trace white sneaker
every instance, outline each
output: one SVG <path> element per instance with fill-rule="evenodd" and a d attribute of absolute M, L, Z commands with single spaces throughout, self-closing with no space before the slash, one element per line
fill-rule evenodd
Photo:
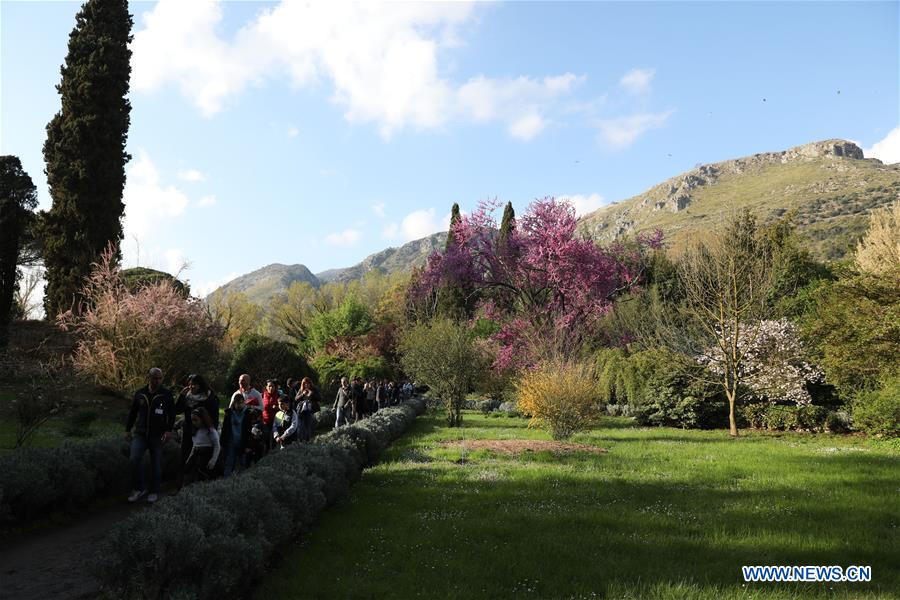
<path fill-rule="evenodd" d="M 143 497 L 146 491 L 140 490 L 134 490 L 127 498 L 128 502 L 132 503 L 138 500 Z"/>
<path fill-rule="evenodd" d="M 158 499 L 158 495 L 154 493 L 155 494 L 149 494 L 147 497 L 147 502 L 151 504 L 156 502 Z"/>

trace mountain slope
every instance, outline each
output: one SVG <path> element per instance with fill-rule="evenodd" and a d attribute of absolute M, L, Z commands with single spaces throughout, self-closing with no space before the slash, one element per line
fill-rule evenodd
<path fill-rule="evenodd" d="M 397 248 L 388 248 L 371 255 L 358 264 L 347 268 L 331 269 L 314 275 L 302 264 L 290 265 L 272 264 L 237 278 L 225 284 L 213 292 L 210 296 L 219 293 L 244 292 L 253 303 L 265 306 L 272 297 L 287 290 L 294 281 L 306 281 L 315 287 L 331 282 L 347 282 L 364 277 L 366 273 L 376 269 L 386 274 L 410 270 L 416 266 L 424 265 L 428 257 L 435 249 L 442 248 L 446 240 L 447 232 L 439 232 L 418 240 L 412 241 Z"/>
<path fill-rule="evenodd" d="M 356 265 L 342 269 L 333 269 L 316 274 L 321 282 L 346 282 L 356 279 L 360 279 L 368 272 L 376 268 L 386 274 L 409 270 L 416 266 L 423 265 L 433 251 L 443 247 L 447 238 L 447 232 L 438 232 L 427 237 L 409 242 L 398 248 L 391 247 L 371 255 Z"/>
<path fill-rule="evenodd" d="M 266 305 L 273 296 L 288 289 L 296 281 L 305 281 L 317 288 L 320 284 L 319 280 L 303 264 L 287 265 L 275 263 L 241 276 L 225 284 L 213 292 L 210 296 L 220 293 L 226 294 L 234 292 L 244 292 L 252 302 L 261 305 Z"/>
<path fill-rule="evenodd" d="M 792 211 L 797 228 L 808 237 L 813 251 L 821 259 L 838 259 L 850 252 L 867 227 L 869 212 L 900 197 L 900 165 L 885 165 L 874 159 L 864 159 L 862 150 L 853 143 L 843 140 L 829 140 L 804 145 L 781 152 L 766 153 L 700 166 L 666 181 L 637 196 L 609 205 L 583 217 L 579 226 L 583 232 L 602 242 L 657 228 L 663 229 L 668 244 L 677 249 L 697 233 L 714 228 L 737 209 L 748 207 L 765 223 Z"/>

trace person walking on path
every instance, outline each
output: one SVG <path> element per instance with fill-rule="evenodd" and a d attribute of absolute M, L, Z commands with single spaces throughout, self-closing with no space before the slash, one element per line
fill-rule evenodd
<path fill-rule="evenodd" d="M 318 390 L 313 386 L 309 377 L 304 377 L 300 384 L 300 390 L 296 396 L 295 401 L 300 419 L 300 441 L 310 441 L 314 435 L 315 421 L 314 414 L 320 410 L 320 396 Z"/>
<path fill-rule="evenodd" d="M 224 477 L 229 477 L 235 470 L 239 470 L 247 466 L 252 423 L 248 415 L 252 409 L 245 409 L 243 395 L 239 390 L 233 394 L 229 408 L 225 411 L 220 434 L 220 443 L 224 453 Z"/>
<path fill-rule="evenodd" d="M 346 412 L 351 409 L 352 401 L 352 390 L 349 384 L 347 377 L 341 377 L 341 386 L 338 390 L 333 407 L 336 413 L 335 424 L 334 428 L 336 429 L 346 422 Z"/>
<path fill-rule="evenodd" d="M 181 390 L 175 404 L 176 414 L 181 414 L 183 418 L 181 445 L 181 464 L 186 465 L 189 456 L 192 452 L 194 445 L 192 438 L 192 415 L 196 408 L 204 408 L 211 421 L 214 428 L 218 429 L 219 419 L 219 400 L 215 393 L 210 389 L 204 377 L 198 374 L 190 374 L 188 378 L 187 385 Z"/>
<path fill-rule="evenodd" d="M 184 465 L 184 478 L 186 485 L 198 480 L 207 480 L 213 478 L 220 453 L 220 440 L 219 435 L 210 415 L 204 407 L 200 406 L 194 409 L 190 415 L 189 422 L 192 427 L 193 433 L 190 438 L 192 442 L 192 449 Z"/>
<path fill-rule="evenodd" d="M 273 429 L 275 417 L 279 410 L 280 398 L 279 381 L 275 379 L 268 379 L 263 395 L 263 405 L 261 418 L 263 430 L 265 435 L 265 447 L 266 451 L 271 450 L 273 443 Z"/>
<path fill-rule="evenodd" d="M 294 409 L 292 400 L 285 394 L 280 397 L 279 404 L 280 409 L 276 414 L 273 425 L 273 437 L 274 441 L 282 449 L 298 440 L 298 434 L 300 419 L 296 410 Z"/>
<path fill-rule="evenodd" d="M 255 408 L 260 411 L 263 410 L 263 398 L 261 393 L 252 386 L 251 378 L 249 374 L 241 374 L 238 381 L 239 387 L 239 391 L 243 395 L 244 401 L 244 405 L 248 408 Z"/>
<path fill-rule="evenodd" d="M 151 477 L 147 501 L 152 503 L 157 501 L 161 483 L 162 457 L 162 446 L 171 438 L 175 420 L 175 401 L 170 390 L 162 386 L 163 374 L 161 369 L 154 367 L 148 371 L 148 384 L 135 393 L 126 423 L 125 437 L 131 444 L 130 458 L 132 473 L 132 492 L 128 498 L 128 502 L 135 502 L 146 494 L 143 478 L 143 457 L 145 452 L 150 451 Z"/>

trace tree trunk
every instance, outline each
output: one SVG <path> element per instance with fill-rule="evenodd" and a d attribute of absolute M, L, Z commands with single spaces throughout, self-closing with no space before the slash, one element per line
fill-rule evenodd
<path fill-rule="evenodd" d="M 733 437 L 738 437 L 738 432 L 735 416 L 735 404 L 734 395 L 728 393 L 729 409 L 729 417 L 730 435 Z"/>

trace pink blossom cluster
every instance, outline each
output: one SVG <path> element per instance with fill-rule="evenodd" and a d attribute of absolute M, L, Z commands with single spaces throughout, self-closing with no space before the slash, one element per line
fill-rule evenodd
<path fill-rule="evenodd" d="M 551 198 L 534 201 L 505 238 L 501 239 L 495 215 L 499 205 L 496 201 L 482 202 L 474 212 L 459 219 L 452 227 L 453 242 L 445 251 L 432 254 L 418 284 L 417 294 L 430 294 L 443 285 L 454 285 L 481 296 L 483 315 L 500 323 L 502 329 L 494 336 L 501 346 L 494 365 L 498 369 L 530 366 L 548 352 L 567 354 L 577 351 L 585 339 L 594 333 L 601 317 L 607 313 L 617 295 L 639 283 L 645 248 L 660 246 L 661 233 L 640 237 L 630 244 L 617 243 L 603 248 L 576 233 L 577 219 L 572 205 Z"/>

